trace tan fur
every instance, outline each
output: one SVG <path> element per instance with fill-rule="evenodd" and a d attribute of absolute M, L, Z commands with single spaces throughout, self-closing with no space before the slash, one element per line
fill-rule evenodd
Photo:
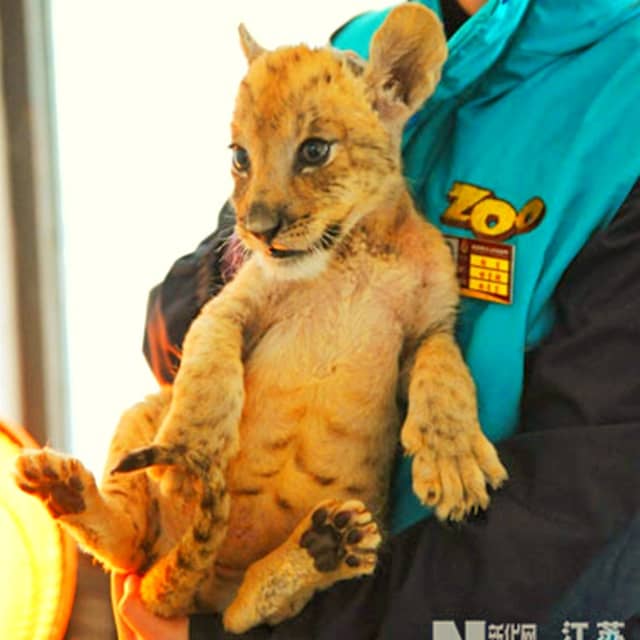
<path fill-rule="evenodd" d="M 238 633 L 262 622 L 275 623 L 298 612 L 315 592 L 340 580 L 372 572 L 381 538 L 377 523 L 384 520 L 390 475 L 398 437 L 413 460 L 414 491 L 441 518 L 458 520 L 489 503 L 485 484 L 498 487 L 507 475 L 478 424 L 474 385 L 452 336 L 458 296 L 453 263 L 443 238 L 415 209 L 402 177 L 399 150 L 402 126 L 434 89 L 447 53 L 442 28 L 432 12 L 408 2 L 392 12 L 374 38 L 369 65 L 352 54 L 300 46 L 265 52 L 242 28 L 241 35 L 250 68 L 239 90 L 232 127 L 233 147 L 246 150 L 250 163 L 236 166 L 233 203 L 237 213 L 237 232 L 252 254 L 231 283 L 203 309 L 186 336 L 182 361 L 174 385 L 126 413 L 114 438 L 108 465 L 122 473 L 106 474 L 100 491 L 81 464 L 48 451 L 21 456 L 16 469 L 19 485 L 42 498 L 56 517 L 108 568 L 146 572 L 142 587 L 143 598 L 161 616 L 204 610 L 224 611 L 225 627 Z M 310 139 L 330 141 L 330 150 L 317 166 L 301 157 L 301 144 Z M 403 425 L 400 406 L 409 404 Z M 155 465 L 145 473 L 123 473 Z"/>

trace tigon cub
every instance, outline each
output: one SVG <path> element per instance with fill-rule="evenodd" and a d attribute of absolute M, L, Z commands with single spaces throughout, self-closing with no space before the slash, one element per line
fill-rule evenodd
<path fill-rule="evenodd" d="M 239 88 L 232 126 L 235 229 L 250 254 L 233 281 L 205 306 L 188 331 L 175 384 L 146 399 L 124 415 L 113 440 L 106 473 L 100 488 L 80 462 L 48 450 L 24 453 L 17 461 L 16 480 L 25 491 L 40 497 L 54 517 L 108 569 L 143 573 L 142 596 L 151 609 L 164 617 L 200 611 L 224 612 L 225 628 L 238 633 L 260 623 L 275 624 L 297 613 L 318 589 L 374 571 L 397 440 L 413 459 L 413 490 L 442 519 L 457 520 L 488 505 L 487 485 L 496 488 L 506 479 L 505 469 L 479 427 L 474 384 L 452 336 L 458 297 L 453 260 L 442 236 L 416 210 L 401 173 L 400 145 L 403 126 L 435 89 L 447 53 L 441 24 L 433 13 L 416 3 L 395 7 L 373 38 L 367 63 L 352 53 L 298 46 L 265 51 L 241 28 L 241 41 L 250 67 Z"/>

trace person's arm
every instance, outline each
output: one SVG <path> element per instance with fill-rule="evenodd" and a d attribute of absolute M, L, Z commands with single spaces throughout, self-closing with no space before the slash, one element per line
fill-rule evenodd
<path fill-rule="evenodd" d="M 557 291 L 558 320 L 549 338 L 528 359 L 527 381 L 522 406 L 522 428 L 518 434 L 497 446 L 511 477 L 505 488 L 495 494 L 488 512 L 460 527 L 449 527 L 430 518 L 391 539 L 381 555 L 378 571 L 367 579 L 339 583 L 326 592 L 317 594 L 300 615 L 273 628 L 261 627 L 242 636 L 253 639 L 289 639 L 313 637 L 318 640 L 389 638 L 396 640 L 430 637 L 433 619 L 541 622 L 612 537 L 623 531 L 640 509 L 640 400 L 640 250 L 640 186 L 638 182 L 612 223 L 592 238 L 567 271 Z M 238 637 L 224 632 L 218 616 L 193 616 L 190 623 L 190 640 Z M 625 585 L 609 584 L 609 591 L 625 590 Z M 640 613 L 640 601 L 636 612 L 620 611 L 622 617 Z"/>
<path fill-rule="evenodd" d="M 143 351 L 151 369 L 160 384 L 168 384 L 172 382 L 179 365 L 183 340 L 188 328 L 206 301 L 218 293 L 227 281 L 231 279 L 241 264 L 243 253 L 238 241 L 233 234 L 236 214 L 227 202 L 220 211 L 217 229 L 198 245 L 195 251 L 182 257 L 174 263 L 164 280 L 149 293 Z"/>

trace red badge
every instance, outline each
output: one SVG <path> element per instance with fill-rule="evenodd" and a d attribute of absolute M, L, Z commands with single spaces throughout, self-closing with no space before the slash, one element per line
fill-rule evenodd
<path fill-rule="evenodd" d="M 495 243 L 477 239 L 460 238 L 453 236 L 445 236 L 453 254 L 456 265 L 461 294 L 465 296 L 502 304 L 511 304 L 513 300 L 513 280 L 515 261 L 515 247 L 505 244 Z"/>

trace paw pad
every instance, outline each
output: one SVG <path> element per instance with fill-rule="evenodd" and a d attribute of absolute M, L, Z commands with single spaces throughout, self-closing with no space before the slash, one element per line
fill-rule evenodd
<path fill-rule="evenodd" d="M 25 492 L 38 497 L 45 505 L 51 514 L 55 518 L 65 515 L 82 513 L 86 508 L 84 496 L 85 484 L 82 476 L 88 476 L 89 482 L 93 480 L 78 461 L 70 458 L 66 458 L 48 450 L 31 453 L 24 453 L 17 458 L 14 475 L 17 486 Z"/>
<path fill-rule="evenodd" d="M 301 535 L 300 544 L 313 558 L 315 568 L 319 571 L 325 573 L 343 568 L 356 573 L 370 573 L 375 566 L 377 551 L 381 538 L 378 527 L 370 513 L 360 501 L 352 501 L 341 503 L 334 501 L 320 506 L 311 515 L 309 528 Z"/>

